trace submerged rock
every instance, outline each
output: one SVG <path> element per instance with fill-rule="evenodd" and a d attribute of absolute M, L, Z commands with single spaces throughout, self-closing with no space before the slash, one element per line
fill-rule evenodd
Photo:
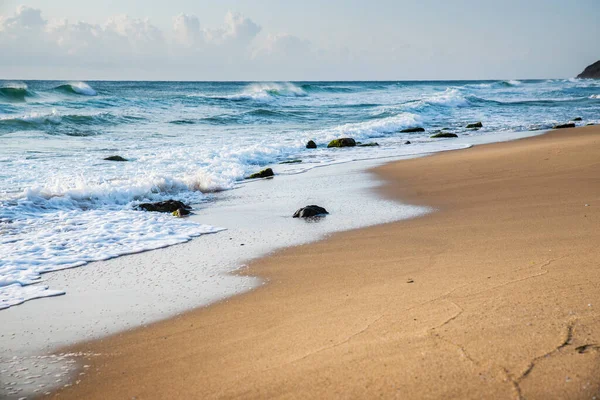
<path fill-rule="evenodd" d="M 151 212 L 157 212 L 172 213 L 179 212 L 181 216 L 190 214 L 191 207 L 187 205 L 182 202 L 174 200 L 168 200 L 166 201 L 150 203 L 144 203 L 137 205 L 138 209 L 140 209 Z"/>
<path fill-rule="evenodd" d="M 315 205 L 310 205 L 299 209 L 294 213 L 293 218 L 309 218 L 319 216 L 323 216 L 329 214 L 325 208 Z"/>
<path fill-rule="evenodd" d="M 582 79 L 600 79 L 600 61 L 598 61 L 593 64 L 592 64 L 585 68 L 585 69 L 582 73 L 577 76 L 577 78 Z"/>
<path fill-rule="evenodd" d="M 555 125 L 553 128 L 554 129 L 561 129 L 570 128 L 574 128 L 576 127 L 575 123 L 568 123 L 564 124 Z"/>
<path fill-rule="evenodd" d="M 311 149 L 316 149 L 317 147 L 316 143 L 312 140 L 311 140 L 306 144 L 306 148 Z"/>
<path fill-rule="evenodd" d="M 575 117 L 577 118 L 572 119 L 572 121 L 577 122 L 584 120 L 580 117 Z"/>
<path fill-rule="evenodd" d="M 407 145 L 411 144 L 411 142 L 409 141 L 405 141 L 404 144 Z"/>
<path fill-rule="evenodd" d="M 274 176 L 274 173 L 272 169 L 271 168 L 267 168 L 256 173 L 252 174 L 248 177 L 245 179 L 250 179 L 265 178 Z"/>
<path fill-rule="evenodd" d="M 281 162 L 279 163 L 282 164 L 293 164 L 302 163 L 303 161 L 299 159 L 294 159 L 296 160 L 289 160 Z"/>
<path fill-rule="evenodd" d="M 128 161 L 128 159 L 126 159 L 120 156 L 116 155 L 115 156 L 111 156 L 104 158 L 105 161 L 109 161 L 124 162 Z"/>
<path fill-rule="evenodd" d="M 329 148 L 340 147 L 352 147 L 356 146 L 356 141 L 352 138 L 339 138 L 341 139 L 336 139 L 331 141 L 328 145 L 327 147 Z"/>
<path fill-rule="evenodd" d="M 458 136 L 457 134 L 445 132 L 441 132 L 431 136 L 431 138 L 457 138 Z"/>
<path fill-rule="evenodd" d="M 469 129 L 475 129 L 482 128 L 483 126 L 482 122 L 478 122 L 476 123 L 472 123 L 467 125 L 466 128 Z"/>
<path fill-rule="evenodd" d="M 411 127 L 413 128 L 409 128 L 401 130 L 400 133 L 410 133 L 425 132 L 425 129 L 421 127 Z"/>
<path fill-rule="evenodd" d="M 380 145 L 376 142 L 371 142 L 373 143 L 364 143 L 364 144 L 362 143 L 357 146 L 361 147 L 375 147 Z"/>

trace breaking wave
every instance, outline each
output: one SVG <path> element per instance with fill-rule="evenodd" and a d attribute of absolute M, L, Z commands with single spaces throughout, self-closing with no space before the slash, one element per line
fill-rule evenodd
<path fill-rule="evenodd" d="M 27 85 L 23 83 L 12 83 L 14 84 L 9 84 L 0 88 L 0 100 L 11 102 L 22 102 L 26 101 L 26 98 L 34 95 L 34 93 L 29 91 Z"/>
<path fill-rule="evenodd" d="M 58 86 L 53 89 L 64 93 L 80 95 L 87 96 L 96 96 L 97 92 L 90 86 L 84 82 L 70 82 L 72 83 L 63 84 Z"/>
<path fill-rule="evenodd" d="M 110 126 L 127 122 L 138 121 L 142 118 L 133 116 L 121 115 L 115 115 L 107 112 L 92 114 L 62 114 L 54 110 L 49 113 L 35 113 L 19 116 L 10 116 L 0 117 L 0 133 L 12 132 L 22 130 L 31 130 L 56 131 L 58 128 L 58 133 L 72 134 L 75 136 L 87 136 L 87 134 L 77 131 L 71 131 L 70 129 L 96 126 L 97 127 Z M 89 136 L 96 133 L 90 132 Z"/>
<path fill-rule="evenodd" d="M 259 83 L 253 84 L 246 88 L 242 93 L 225 96 L 217 96 L 213 98 L 218 99 L 236 101 L 246 101 L 269 102 L 273 102 L 280 98 L 288 98 L 307 97 L 308 95 L 303 89 L 289 82 L 283 83 Z"/>

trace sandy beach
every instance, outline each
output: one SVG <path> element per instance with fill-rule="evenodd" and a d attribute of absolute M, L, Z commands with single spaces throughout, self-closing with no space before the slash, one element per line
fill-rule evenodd
<path fill-rule="evenodd" d="M 88 367 L 78 383 L 51 396 L 63 399 L 356 398 L 504 398 L 508 399 L 587 398 L 600 394 L 600 228 L 600 155 L 600 129 L 594 126 L 569 130 L 558 130 L 538 137 L 471 148 L 387 164 L 372 171 L 387 182 L 380 191 L 383 196 L 438 210 L 419 218 L 336 234 L 320 242 L 287 249 L 252 264 L 241 273 L 264 278 L 269 283 L 254 291 L 146 327 L 71 347 L 69 351 L 99 354 L 83 361 Z"/>

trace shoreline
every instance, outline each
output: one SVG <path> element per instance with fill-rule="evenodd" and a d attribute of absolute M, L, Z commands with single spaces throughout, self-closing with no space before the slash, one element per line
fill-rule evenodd
<path fill-rule="evenodd" d="M 371 168 L 391 162 L 489 143 L 506 141 L 543 134 L 539 132 L 506 132 L 468 136 L 436 144 L 432 150 L 427 145 L 412 144 L 407 154 L 354 159 L 341 163 L 305 168 L 299 173 L 284 169 L 276 179 L 246 183 L 233 190 L 217 193 L 218 199 L 207 206 L 200 206 L 189 219 L 198 223 L 227 228 L 225 232 L 202 235 L 186 242 L 154 250 L 119 256 L 108 260 L 92 262 L 83 266 L 44 274 L 42 285 L 67 291 L 67 295 L 30 301 L 2 311 L 3 323 L 0 327 L 0 334 L 11 339 L 0 346 L 0 363 L 15 356 L 47 355 L 64 346 L 100 338 L 173 317 L 193 309 L 211 304 L 262 285 L 259 279 L 230 274 L 250 262 L 282 249 L 316 241 L 335 233 L 406 219 L 427 211 L 422 207 L 399 203 L 392 199 L 384 199 L 377 195 L 377 186 L 382 183 L 367 172 Z M 293 211 L 310 203 L 323 204 L 334 212 L 322 224 L 306 224 L 301 221 L 290 222 Z M 307 179 L 312 187 L 308 194 L 305 189 Z M 345 197 L 336 196 L 341 190 Z"/>
<path fill-rule="evenodd" d="M 272 283 L 259 291 L 254 291 L 228 299 L 205 309 L 195 310 L 175 319 L 156 323 L 147 328 L 141 328 L 94 342 L 74 346 L 73 350 L 93 349 L 101 354 L 107 354 L 102 349 L 119 349 L 110 356 L 104 355 L 92 361 L 92 366 L 101 370 L 103 376 L 110 376 L 110 382 L 103 380 L 99 373 L 93 374 L 76 387 L 60 392 L 61 397 L 75 398 L 79 395 L 88 398 L 109 393 L 122 397 L 133 395 L 152 396 L 160 397 L 161 390 L 174 390 L 182 395 L 186 393 L 201 393 L 193 390 L 202 390 L 204 395 L 209 397 L 236 396 L 254 397 L 290 394 L 356 393 L 371 394 L 378 392 L 391 394 L 385 381 L 388 376 L 380 363 L 376 363 L 376 369 L 383 381 L 375 379 L 370 368 L 355 368 L 360 365 L 373 367 L 370 357 L 366 357 L 365 349 L 374 350 L 378 358 L 387 359 L 390 364 L 408 366 L 419 369 L 415 365 L 398 360 L 398 354 L 380 343 L 384 339 L 385 344 L 398 339 L 402 334 L 398 330 L 393 336 L 391 327 L 397 325 L 402 319 L 389 323 L 390 312 L 382 312 L 391 306 L 381 303 L 378 299 L 388 296 L 388 300 L 393 299 L 387 287 L 393 284 L 370 277 L 365 281 L 364 268 L 356 258 L 372 268 L 380 266 L 398 289 L 406 289 L 407 285 L 413 291 L 420 284 L 422 271 L 418 268 L 405 271 L 400 275 L 395 269 L 383 268 L 390 257 L 402 260 L 404 263 L 418 266 L 424 259 L 418 257 L 417 245 L 428 248 L 431 254 L 436 254 L 436 243 L 424 245 L 401 231 L 409 227 L 414 232 L 434 232 L 443 228 L 430 221 L 462 213 L 465 206 L 461 202 L 471 202 L 479 212 L 487 208 L 507 212 L 497 200 L 490 202 L 490 193 L 483 193 L 475 200 L 465 197 L 462 193 L 452 198 L 430 190 L 427 202 L 418 202 L 412 201 L 418 199 L 422 200 L 427 196 L 414 190 L 415 183 L 413 175 L 412 189 L 409 183 L 394 187 L 389 182 L 398 182 L 398 170 L 410 166 L 426 164 L 429 169 L 419 178 L 429 183 L 421 183 L 420 190 L 424 190 L 427 185 L 434 181 L 441 171 L 434 168 L 442 166 L 447 167 L 443 162 L 461 162 L 460 158 L 467 158 L 469 162 L 482 163 L 482 155 L 489 156 L 507 155 L 506 150 L 515 151 L 522 156 L 522 149 L 527 148 L 528 155 L 540 153 L 537 145 L 541 144 L 546 151 L 552 146 L 553 141 L 577 142 L 595 140 L 589 136 L 598 131 L 596 126 L 569 131 L 551 132 L 542 136 L 513 142 L 480 146 L 467 150 L 456 152 L 437 154 L 432 157 L 408 160 L 387 164 L 377 169 L 377 173 L 387 180 L 386 188 L 382 189 L 384 194 L 396 198 L 400 195 L 403 201 L 437 207 L 440 211 L 415 219 L 335 234 L 327 240 L 280 251 L 266 258 L 253 262 L 248 273 L 268 278 Z M 426 293 L 412 293 L 416 298 L 401 298 L 408 304 L 413 303 L 412 307 L 403 307 L 394 311 L 401 314 L 410 310 L 426 320 L 425 326 L 433 325 L 424 336 L 414 332 L 421 332 L 424 327 L 419 327 L 420 322 L 411 322 L 409 317 L 401 323 L 412 336 L 408 335 L 420 346 L 441 357 L 448 362 L 437 362 L 427 367 L 444 368 L 460 368 L 455 372 L 483 365 L 466 345 L 456 345 L 453 350 L 441 348 L 451 346 L 454 342 L 441 337 L 439 333 L 430 334 L 432 329 L 448 328 L 469 311 L 448 297 L 460 291 L 479 293 L 460 284 L 451 290 L 447 290 L 452 284 L 456 284 L 470 274 L 479 275 L 479 271 L 466 271 L 463 266 L 444 279 L 425 273 L 425 277 L 432 281 L 431 287 L 421 288 Z M 526 363 L 539 358 L 529 356 L 545 352 L 541 351 L 547 347 L 555 349 L 549 354 L 561 356 L 562 349 L 574 346 L 581 328 L 577 324 L 569 322 L 565 326 L 565 331 L 553 332 L 544 332 L 539 343 L 535 343 L 530 349 L 516 346 L 518 350 L 523 351 L 526 359 L 521 361 L 517 355 L 512 358 L 501 353 L 507 364 L 504 371 L 495 367 L 484 367 L 486 377 L 485 394 L 494 393 L 500 396 L 511 396 L 524 389 L 519 377 L 534 376 L 533 369 Z M 528 250 L 527 255 L 534 259 L 531 267 L 504 270 L 489 277 L 496 284 L 505 282 L 495 288 L 508 286 L 515 282 L 528 282 L 533 278 L 549 275 L 549 264 L 564 264 L 564 258 L 555 257 L 550 260 L 542 260 L 539 255 Z M 347 256 L 345 252 L 356 253 L 355 247 L 342 242 L 347 241 L 356 243 L 373 242 L 375 237 L 384 243 L 378 243 L 372 258 L 357 254 L 352 257 Z M 394 253 L 394 246 L 390 246 L 386 238 L 400 235 L 405 240 L 412 241 L 413 246 L 403 250 L 407 253 L 400 256 Z M 160 371 L 138 365 L 147 363 L 158 356 L 166 361 L 165 366 L 157 369 L 165 370 L 179 377 L 169 382 Z M 474 390 L 470 382 L 460 381 L 456 384 L 445 385 L 446 393 L 463 394 L 467 387 Z M 515 221 L 500 218 L 501 224 L 505 229 L 503 239 L 510 241 L 514 230 Z M 229 330 L 229 334 L 236 332 L 237 338 L 228 337 L 223 330 L 218 336 L 216 332 L 224 325 L 246 327 L 242 332 Z M 323 272 L 313 265 L 307 266 L 306 261 L 314 263 L 318 260 L 327 260 L 327 264 L 334 263 L 336 267 Z M 248 304 L 253 302 L 269 308 L 277 316 L 268 315 L 248 309 Z M 196 371 L 182 370 L 182 363 L 189 366 L 195 357 L 201 356 L 203 365 Z M 159 338 L 170 340 L 168 349 L 145 348 L 149 342 L 155 343 Z M 363 287 L 352 287 L 359 292 L 343 296 L 342 295 L 361 273 Z M 454 193 L 465 184 L 455 178 L 453 184 L 446 184 L 445 193 L 449 190 Z M 581 346 L 589 346 L 581 354 L 586 354 L 586 361 L 596 354 L 592 344 L 585 343 Z M 489 290 L 490 283 L 482 277 L 471 284 Z M 187 343 L 187 350 L 194 349 L 188 355 L 169 350 L 176 346 L 183 346 Z M 424 301 L 427 296 L 433 296 L 436 303 L 433 311 L 419 310 L 426 304 L 433 305 L 432 300 Z M 281 310 L 290 308 L 296 310 L 300 305 L 305 314 L 291 315 Z M 486 273 L 490 273 L 495 269 L 479 258 L 475 260 L 485 267 Z M 364 375 L 368 375 L 372 378 L 366 381 L 356 380 L 356 375 L 362 369 Z M 248 381 L 241 382 L 231 387 L 233 378 L 245 376 Z M 287 365 L 291 371 L 280 371 L 268 365 Z M 312 298 L 326 293 L 326 305 Z M 219 348 L 209 347 L 204 340 L 199 343 L 198 335 L 215 345 L 220 344 Z M 452 262 L 452 257 L 442 251 L 436 257 L 446 258 Z M 472 180 L 480 179 L 483 186 L 491 184 L 483 176 Z M 499 247 L 493 249 L 499 251 L 507 251 L 494 242 L 485 244 Z M 458 355 L 458 360 L 471 366 L 456 365 L 456 360 L 451 356 Z M 299 282 L 290 284 L 290 276 L 295 274 Z M 322 274 L 321 278 L 327 281 L 329 287 L 312 274 Z M 407 358 L 412 354 L 412 347 L 404 348 Z M 434 388 L 430 386 L 425 393 L 435 396 Z M 453 220 L 465 224 L 469 217 L 461 214 L 465 219 Z M 498 171 L 500 175 L 510 168 L 510 164 L 504 164 L 505 170 Z M 120 378 L 117 372 L 130 375 L 127 379 Z M 335 260 L 336 256 L 344 260 L 344 267 Z M 322 359 L 328 351 L 333 358 L 328 360 Z M 555 344 L 565 334 L 562 344 L 557 348 Z M 312 285 L 308 293 L 305 286 L 308 280 Z M 200 326 L 195 328 L 187 324 L 191 321 Z M 341 285 L 339 281 L 347 280 L 348 287 Z M 253 351 L 263 357 L 248 356 Z M 263 374 L 257 375 L 257 369 L 262 366 Z M 588 388 L 597 387 L 598 382 L 594 381 Z M 283 272 L 279 263 L 284 263 L 287 267 Z M 315 317 L 319 317 L 319 324 L 314 327 Z M 310 247 L 312 251 L 317 250 L 314 255 L 307 254 Z M 357 385 L 366 391 L 356 392 Z M 577 150 L 581 151 L 581 144 L 575 143 Z M 399 174 L 408 182 L 412 178 Z M 556 246 L 564 250 L 560 242 L 555 242 Z M 498 177 L 500 183 L 509 178 Z M 561 161 L 560 150 L 555 157 Z M 367 331 L 377 330 L 379 336 Z M 552 326 L 554 321 L 542 321 Z M 585 318 L 592 318 L 597 314 L 593 313 Z M 339 352 L 342 347 L 346 347 L 346 352 Z M 500 344 L 510 347 L 509 343 L 501 342 Z M 305 386 L 311 378 L 311 387 Z M 293 346 L 284 345 L 292 340 Z M 528 165 L 530 169 L 535 169 L 536 165 Z M 491 222 L 495 219 L 483 219 L 487 222 Z M 243 347 L 236 347 L 240 343 L 245 343 Z M 477 202 L 486 203 L 485 208 Z M 281 304 L 274 304 L 275 300 L 281 301 Z M 376 299 L 366 296 L 366 294 L 373 295 Z M 340 383 L 341 376 L 347 379 Z M 511 273 L 516 276 L 511 277 L 505 276 Z M 499 325 L 488 320 L 488 324 Z M 384 325 L 385 329 L 380 329 L 378 325 Z M 501 187 L 500 194 L 506 195 Z M 361 382 L 370 384 L 362 387 Z M 534 209 L 534 214 L 542 212 Z M 590 214 L 594 209 L 586 209 Z M 403 282 L 398 282 L 398 274 Z M 341 361 L 351 361 L 350 365 Z M 590 238 L 584 241 L 589 245 Z M 210 371 L 213 377 L 206 376 Z M 268 338 L 270 345 L 264 343 Z M 514 319 L 519 316 L 510 314 Z M 484 346 L 478 350 L 487 350 Z M 289 332 L 296 332 L 291 337 Z M 369 338 L 360 337 L 368 334 Z M 410 393 L 403 393 L 410 398 Z M 488 172 L 495 171 L 489 167 Z M 342 272 L 349 267 L 350 271 Z M 138 385 L 143 382 L 144 388 Z M 162 386 L 156 381 L 160 379 Z M 536 231 L 538 236 L 543 233 Z M 352 306 L 349 310 L 348 301 Z M 429 257 L 429 264 L 433 260 Z M 367 302 L 360 302 L 359 298 Z M 403 378 L 402 374 L 396 378 Z M 332 303 L 334 297 L 337 301 Z M 429 387 L 425 385 L 420 389 Z M 525 213 L 521 217 L 529 215 Z M 536 372 L 542 369 L 538 367 Z M 246 332 L 250 328 L 251 332 Z"/>

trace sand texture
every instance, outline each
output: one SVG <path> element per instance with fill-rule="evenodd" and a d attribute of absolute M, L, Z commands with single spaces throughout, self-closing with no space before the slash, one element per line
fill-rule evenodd
<path fill-rule="evenodd" d="M 285 250 L 253 264 L 242 273 L 263 276 L 269 283 L 254 291 L 185 315 L 98 341 L 75 346 L 72 350 L 101 354 L 83 362 L 90 365 L 80 383 L 53 395 L 66 399 L 354 398 L 444 399 L 491 398 L 511 399 L 590 398 L 600 393 L 600 128 L 586 128 L 556 131 L 539 137 L 484 146 L 389 164 L 373 171 L 387 180 L 381 194 L 410 203 L 435 207 L 438 211 L 419 218 L 335 235 L 321 242 Z"/>

